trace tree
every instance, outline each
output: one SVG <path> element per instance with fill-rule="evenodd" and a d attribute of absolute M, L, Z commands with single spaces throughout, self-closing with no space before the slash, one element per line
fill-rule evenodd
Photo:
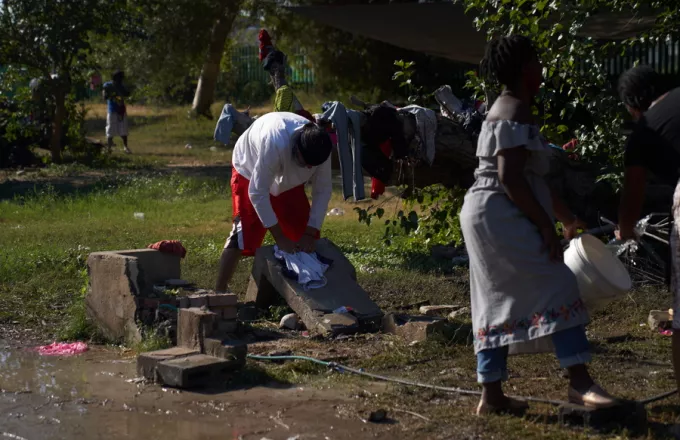
<path fill-rule="evenodd" d="M 196 90 L 191 112 L 197 115 L 205 115 L 210 116 L 210 107 L 214 100 L 215 90 L 220 69 L 220 65 L 228 36 L 231 31 L 235 19 L 240 10 L 243 0 L 223 0 L 220 2 L 221 10 L 212 28 L 208 50 L 201 72 Z"/>
<path fill-rule="evenodd" d="M 39 77 L 45 89 L 53 100 L 53 110 L 50 118 L 51 124 L 50 149 L 53 162 L 60 162 L 62 158 L 62 141 L 64 122 L 68 118 L 66 102 L 73 80 L 84 76 L 88 68 L 87 57 L 91 50 L 91 38 L 121 29 L 121 21 L 125 19 L 126 4 L 124 0 L 3 0 L 0 12 L 0 64 L 19 66 L 26 68 L 33 74 Z"/>

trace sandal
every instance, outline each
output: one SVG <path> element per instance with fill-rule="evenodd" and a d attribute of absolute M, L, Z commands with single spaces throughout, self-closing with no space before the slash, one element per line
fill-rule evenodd
<path fill-rule="evenodd" d="M 604 390 L 598 384 L 594 384 L 588 389 L 582 393 L 570 386 L 568 392 L 568 401 L 573 404 L 580 405 L 588 408 L 599 409 L 608 408 L 620 404 L 619 400 L 612 396 Z"/>

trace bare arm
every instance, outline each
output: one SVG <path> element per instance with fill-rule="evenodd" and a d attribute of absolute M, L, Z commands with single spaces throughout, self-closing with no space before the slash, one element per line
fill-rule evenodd
<path fill-rule="evenodd" d="M 500 151 L 498 155 L 499 178 L 510 200 L 540 229 L 554 227 L 553 223 L 549 216 L 537 200 L 524 175 L 524 169 L 529 153 L 524 147 L 517 147 Z"/>
<path fill-rule="evenodd" d="M 647 173 L 646 168 L 639 166 L 630 166 L 625 169 L 624 176 L 624 184 L 620 207 L 619 208 L 619 237 L 624 240 L 634 238 L 634 228 L 641 214 L 645 195 Z"/>
<path fill-rule="evenodd" d="M 523 146 L 502 150 L 498 154 L 498 160 L 499 178 L 509 198 L 538 228 L 544 244 L 544 249 L 548 251 L 551 260 L 559 262 L 562 258 L 562 249 L 556 233 L 554 223 L 546 211 L 537 200 L 524 175 L 524 169 L 529 153 Z"/>

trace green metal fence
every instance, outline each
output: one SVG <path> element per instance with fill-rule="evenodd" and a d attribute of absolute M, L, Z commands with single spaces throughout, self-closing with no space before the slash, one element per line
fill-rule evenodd
<path fill-rule="evenodd" d="M 265 83 L 269 83 L 269 75 L 262 67 L 259 57 L 259 48 L 255 46 L 245 46 L 233 48 L 231 56 L 232 74 L 237 76 L 239 83 L 246 83 L 254 81 Z M 287 54 L 288 58 L 287 75 L 288 82 L 296 88 L 301 89 L 308 90 L 314 85 L 315 79 L 313 70 L 308 64 L 306 55 L 300 51 L 296 53 Z"/>

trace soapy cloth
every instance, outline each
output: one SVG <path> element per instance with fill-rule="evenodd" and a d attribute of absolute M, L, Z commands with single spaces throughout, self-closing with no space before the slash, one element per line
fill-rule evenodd
<path fill-rule="evenodd" d="M 49 356 L 70 356 L 80 354 L 85 352 L 88 350 L 88 346 L 85 342 L 63 343 L 59 343 L 55 342 L 49 345 L 37 347 L 36 350 L 40 355 Z"/>
<path fill-rule="evenodd" d="M 158 250 L 161 252 L 173 254 L 179 256 L 180 258 L 184 258 L 187 252 L 180 241 L 174 240 L 163 240 L 156 243 L 148 245 L 147 248 L 152 249 Z"/>
<path fill-rule="evenodd" d="M 332 264 L 332 260 L 323 257 L 315 253 L 296 252 L 292 254 L 281 251 L 278 246 L 274 246 L 275 258 L 281 262 L 285 266 L 282 271 L 284 276 L 297 282 L 302 286 L 305 291 L 323 287 L 328 283 L 325 274 Z"/>

